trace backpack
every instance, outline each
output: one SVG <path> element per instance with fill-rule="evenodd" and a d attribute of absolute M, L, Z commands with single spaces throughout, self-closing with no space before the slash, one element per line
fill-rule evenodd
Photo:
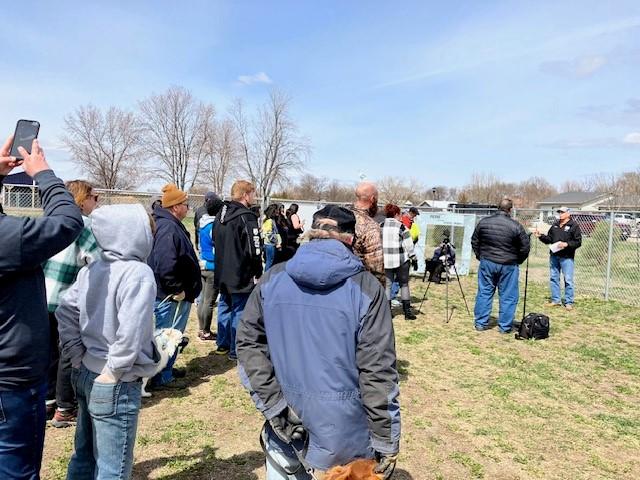
<path fill-rule="evenodd" d="M 519 331 L 515 334 L 515 338 L 519 340 L 534 339 L 538 340 L 549 338 L 550 322 L 549 317 L 545 315 L 536 313 L 530 313 L 524 317 L 520 325 Z"/>

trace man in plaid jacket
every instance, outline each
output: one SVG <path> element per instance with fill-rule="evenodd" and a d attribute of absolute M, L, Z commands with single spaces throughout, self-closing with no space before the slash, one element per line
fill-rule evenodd
<path fill-rule="evenodd" d="M 50 341 L 51 357 L 47 395 L 46 400 L 48 417 L 53 417 L 51 422 L 54 427 L 66 427 L 75 423 L 76 417 L 76 402 L 71 383 L 71 365 L 69 359 L 60 356 L 57 322 L 54 314 L 59 305 L 61 296 L 75 281 L 79 270 L 99 257 L 99 249 L 90 227 L 90 214 L 97 207 L 98 197 L 89 183 L 81 180 L 75 180 L 65 183 L 66 188 L 74 197 L 75 202 L 81 210 L 84 226 L 80 235 L 71 245 L 49 259 L 43 266 L 51 331 Z"/>
<path fill-rule="evenodd" d="M 361 182 L 356 189 L 356 199 L 352 209 L 356 218 L 356 237 L 353 250 L 354 254 L 361 259 L 365 268 L 369 271 L 379 280 L 384 288 L 386 283 L 384 267 L 381 233 L 380 227 L 373 217 L 375 217 L 378 209 L 378 191 L 375 185 L 369 182 Z"/>

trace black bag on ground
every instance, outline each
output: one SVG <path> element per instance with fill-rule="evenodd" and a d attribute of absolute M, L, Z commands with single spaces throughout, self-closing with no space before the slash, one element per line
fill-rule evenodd
<path fill-rule="evenodd" d="M 540 340 L 541 339 L 545 339 L 549 337 L 550 321 L 549 317 L 545 315 L 537 313 L 530 313 L 524 317 L 520 325 L 519 331 L 515 334 L 515 338 L 519 340 L 532 339 Z"/>

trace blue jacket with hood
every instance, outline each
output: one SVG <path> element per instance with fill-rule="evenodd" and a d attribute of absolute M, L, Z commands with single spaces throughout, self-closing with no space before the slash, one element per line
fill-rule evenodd
<path fill-rule="evenodd" d="M 400 422 L 399 396 L 393 325 L 385 293 L 379 282 L 364 268 L 360 260 L 338 240 L 322 239 L 304 244 L 289 262 L 272 267 L 251 294 L 238 328 L 236 344 L 241 378 L 249 390 L 258 409 L 270 420 L 288 406 L 298 414 L 309 434 L 307 460 L 313 467 L 324 470 L 357 458 L 371 458 L 375 451 L 385 454 L 396 454 L 399 448 Z"/>

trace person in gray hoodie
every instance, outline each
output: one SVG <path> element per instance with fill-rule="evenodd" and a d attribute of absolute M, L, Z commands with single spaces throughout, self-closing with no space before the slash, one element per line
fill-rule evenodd
<path fill-rule="evenodd" d="M 76 281 L 65 293 L 56 312 L 62 349 L 73 365 L 72 380 L 77 394 L 78 410 L 75 449 L 68 467 L 68 479 L 127 479 L 131 477 L 136 430 L 141 401 L 141 379 L 154 375 L 158 359 L 153 346 L 154 323 L 153 308 L 156 295 L 156 285 L 153 272 L 146 262 L 153 246 L 153 221 L 141 205 L 113 205 L 96 209 L 91 215 L 93 233 L 102 252 L 101 258 L 81 270 Z"/>

